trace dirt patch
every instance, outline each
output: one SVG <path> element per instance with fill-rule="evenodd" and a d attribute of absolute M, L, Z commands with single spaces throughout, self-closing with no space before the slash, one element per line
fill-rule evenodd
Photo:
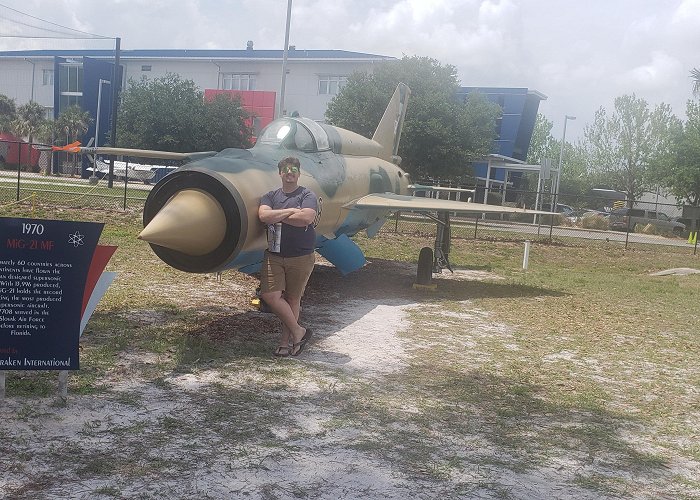
<path fill-rule="evenodd" d="M 8 498 L 276 498 L 577 498 L 650 497 L 673 493 L 698 493 L 692 488 L 663 490 L 675 480 L 689 483 L 698 471 L 698 462 L 640 460 L 648 450 L 633 425 L 621 425 L 617 416 L 547 406 L 542 395 L 500 354 L 526 351 L 516 329 L 473 303 L 474 284 L 501 281 L 498 276 L 482 271 L 459 270 L 436 278 L 438 292 L 416 291 L 411 286 L 416 272 L 413 265 L 377 259 L 346 278 L 320 260 L 303 303 L 302 322 L 316 330 L 313 342 L 300 358 L 275 359 L 271 355 L 280 328 L 277 319 L 250 306 L 257 280 L 235 273 L 193 278 L 187 283 L 153 283 L 153 289 L 162 291 L 169 310 L 143 308 L 117 314 L 140 328 L 167 330 L 181 311 L 196 318 L 179 338 L 183 344 L 202 343 L 213 349 L 210 358 L 178 362 L 184 351 L 133 349 L 123 352 L 100 381 L 104 390 L 79 395 L 73 386 L 68 399 L 9 396 L 0 409 L 0 493 Z M 542 358 L 542 364 L 571 363 L 578 355 L 564 350 Z"/>

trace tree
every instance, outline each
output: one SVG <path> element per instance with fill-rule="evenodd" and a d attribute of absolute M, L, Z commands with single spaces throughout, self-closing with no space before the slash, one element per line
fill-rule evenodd
<path fill-rule="evenodd" d="M 548 158 L 553 159 L 558 158 L 559 150 L 559 146 L 556 142 L 551 133 L 553 127 L 553 123 L 540 113 L 538 113 L 533 130 L 527 157 L 528 164 L 540 164 L 543 159 Z"/>
<path fill-rule="evenodd" d="M 605 178 L 610 187 L 627 193 L 629 206 L 654 184 L 657 172 L 666 167 L 673 153 L 675 135 L 681 127 L 681 122 L 673 115 L 669 105 L 660 104 L 652 111 L 645 100 L 637 97 L 633 94 L 617 97 L 614 102 L 615 111 L 609 116 L 602 107 L 595 113 L 594 124 L 585 126 L 585 135 L 591 170 Z"/>
<path fill-rule="evenodd" d="M 443 65 L 431 58 L 414 56 L 410 57 L 405 56 L 399 61 L 389 61 L 376 65 L 372 73 L 355 73 L 328 106 L 325 117 L 333 124 L 354 131 L 367 137 L 371 137 L 398 82 L 404 82 L 412 89 L 405 120 L 399 154 L 402 158 L 402 167 L 418 178 L 425 176 L 443 178 L 456 177 L 469 173 L 469 164 L 471 160 L 487 155 L 490 151 L 495 134 L 495 123 L 500 113 L 500 108 L 477 93 L 470 94 L 466 100 L 460 101 L 455 97 L 459 87 L 455 68 L 450 65 Z"/>
<path fill-rule="evenodd" d="M 205 121 L 208 129 L 201 147 L 202 150 L 220 151 L 227 148 L 246 148 L 251 146 L 252 131 L 248 121 L 250 116 L 241 106 L 240 98 L 220 94 L 210 101 L 204 101 Z"/>
<path fill-rule="evenodd" d="M 89 112 L 82 110 L 78 105 L 73 105 L 63 110 L 58 117 L 56 125 L 56 131 L 62 135 L 66 133 L 66 144 L 79 140 L 87 131 L 92 120 Z M 73 162 L 73 169 L 77 171 L 77 155 L 74 155 Z"/>
<path fill-rule="evenodd" d="M 559 189 L 560 193 L 572 195 L 586 195 L 595 182 L 588 170 L 586 152 L 584 146 L 580 144 L 573 144 L 565 142 L 562 157 L 562 171 Z M 549 158 L 552 162 L 552 167 L 556 169 L 561 151 L 561 141 L 554 138 L 551 133 L 554 124 L 541 114 L 538 114 L 536 120 L 526 161 L 530 164 L 540 164 L 544 158 Z M 536 178 L 529 189 L 536 189 Z"/>
<path fill-rule="evenodd" d="M 700 96 L 700 69 L 696 68 L 695 68 L 691 70 L 690 75 L 694 80 L 693 85 L 693 94 L 699 96 Z"/>
<path fill-rule="evenodd" d="M 229 147 L 244 147 L 248 145 L 251 133 L 245 122 L 249 115 L 240 107 L 240 101 L 222 97 L 205 104 L 202 93 L 191 80 L 182 80 L 179 75 L 169 74 L 164 77 L 151 80 L 144 78 L 138 82 L 130 81 L 130 87 L 122 93 L 122 101 L 119 109 L 118 126 L 119 143 L 126 147 L 181 152 L 201 151 L 211 149 L 219 150 Z"/>
<path fill-rule="evenodd" d="M 17 108 L 16 117 L 12 123 L 12 127 L 15 134 L 19 136 L 27 139 L 29 143 L 32 143 L 35 135 L 45 122 L 45 109 L 39 104 L 33 101 L 31 101 Z"/>
<path fill-rule="evenodd" d="M 700 206 L 700 102 L 688 100 L 686 110 L 687 121 L 676 138 L 676 154 L 669 167 L 660 178 L 660 183 L 669 190 L 676 197 L 686 203 L 696 206 Z"/>
<path fill-rule="evenodd" d="M 16 108 L 15 101 L 3 94 L 0 94 L 0 132 L 6 132 L 11 130 L 11 123 L 15 120 L 16 116 Z"/>
<path fill-rule="evenodd" d="M 79 140 L 87 131 L 92 121 L 89 112 L 82 110 L 78 105 L 73 105 L 63 110 L 58 117 L 56 126 L 58 131 L 66 134 L 66 144 Z"/>

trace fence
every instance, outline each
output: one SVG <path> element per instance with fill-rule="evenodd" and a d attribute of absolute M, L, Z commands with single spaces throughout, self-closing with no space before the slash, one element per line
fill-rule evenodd
<path fill-rule="evenodd" d="M 690 239 L 691 220 L 682 219 L 682 208 L 676 205 L 654 201 L 634 203 L 635 213 L 639 211 L 646 216 L 642 218 L 616 216 L 612 211 L 626 206 L 625 202 L 608 196 L 583 196 L 562 194 L 557 201 L 549 192 L 511 190 L 507 193 L 494 189 L 486 194 L 489 203 L 522 207 L 534 209 L 536 201 L 540 210 L 551 211 L 556 205 L 557 215 L 536 215 L 510 214 L 463 217 L 453 216 L 451 220 L 451 237 L 459 239 L 470 239 L 522 241 L 529 240 L 551 243 L 560 242 L 576 243 L 586 240 L 619 243 L 628 248 L 632 245 L 638 248 L 648 245 L 663 245 L 675 251 L 697 254 L 697 237 Z M 411 213 L 398 213 L 381 230 L 385 232 L 396 232 L 435 237 L 436 223 Z M 447 191 L 440 193 L 433 191 L 432 196 L 457 198 L 457 193 Z M 484 188 L 475 188 L 473 196 L 479 201 L 484 199 Z"/>
<path fill-rule="evenodd" d="M 616 203 L 621 203 L 608 197 L 563 195 L 556 201 L 550 193 L 511 190 L 507 193 L 494 189 L 486 195 L 490 203 L 533 208 L 537 199 L 539 208 L 549 211 L 556 205 L 561 214 L 552 216 L 525 216 L 521 214 L 507 214 L 499 216 L 452 217 L 451 233 L 454 238 L 529 240 L 552 242 L 558 240 L 599 240 L 624 243 L 626 249 L 630 245 L 660 245 L 697 254 L 697 237 L 694 244 L 688 243 L 691 221 L 681 219 L 682 209 L 675 205 L 653 202 L 638 202 L 633 206 L 651 217 L 645 224 L 633 223 L 633 217 L 627 220 L 627 226 L 617 224 L 619 230 L 613 230 L 610 213 Z M 151 188 L 138 172 L 131 178 L 128 166 L 121 170 L 123 182 L 116 182 L 112 188 L 108 187 L 106 177 L 99 180 L 85 178 L 79 155 L 33 150 L 16 141 L 0 141 L 0 207 L 13 203 L 34 203 L 79 208 L 97 208 L 123 210 L 142 208 Z M 397 213 L 381 230 L 435 236 L 435 223 L 417 215 Z M 672 222 L 676 220 L 684 224 L 684 228 L 675 232 L 665 221 Z M 484 192 L 476 190 L 476 198 L 483 200 Z"/>
<path fill-rule="evenodd" d="M 37 149 L 26 143 L 6 140 L 0 142 L 0 206 L 9 203 L 39 203 L 77 208 L 90 207 L 109 209 L 141 209 L 148 195 L 150 188 L 142 173 L 134 170 L 126 162 L 126 167 L 119 170 L 119 175 L 113 176 L 113 186 L 108 188 L 108 179 L 103 169 L 91 167 L 89 171 L 85 168 L 83 155 L 64 152 L 52 152 L 46 149 Z"/>

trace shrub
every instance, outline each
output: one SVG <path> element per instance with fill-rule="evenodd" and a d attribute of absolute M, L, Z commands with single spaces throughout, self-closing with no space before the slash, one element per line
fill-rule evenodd
<path fill-rule="evenodd" d="M 608 218 L 603 216 L 597 215 L 588 215 L 580 218 L 577 224 L 580 228 L 590 229 L 609 230 L 609 223 Z"/>

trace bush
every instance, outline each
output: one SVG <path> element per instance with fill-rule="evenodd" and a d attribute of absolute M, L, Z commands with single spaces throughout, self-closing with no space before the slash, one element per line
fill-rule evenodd
<path fill-rule="evenodd" d="M 635 233 L 638 233 L 650 235 L 656 235 L 668 237 L 674 237 L 673 231 L 657 226 L 653 224 L 636 224 L 634 230 Z"/>
<path fill-rule="evenodd" d="M 582 228 L 589 229 L 609 230 L 609 223 L 608 218 L 603 216 L 597 215 L 591 215 L 589 216 L 581 217 L 578 222 L 577 225 Z"/>

